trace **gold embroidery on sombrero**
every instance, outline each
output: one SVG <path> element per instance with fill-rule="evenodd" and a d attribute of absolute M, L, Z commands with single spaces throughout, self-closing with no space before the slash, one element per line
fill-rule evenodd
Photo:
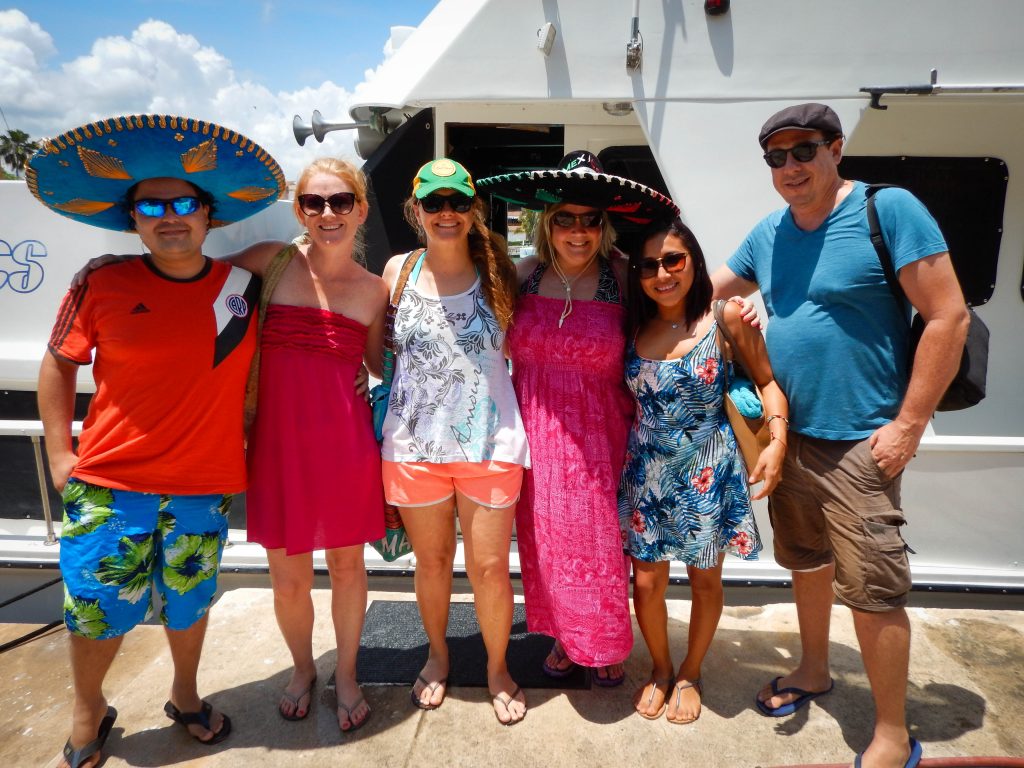
<path fill-rule="evenodd" d="M 270 196 L 276 193 L 276 189 L 253 186 L 248 186 L 229 192 L 227 196 L 246 202 L 254 202 L 265 199 Z"/>
<path fill-rule="evenodd" d="M 197 145 L 181 155 L 181 164 L 186 173 L 194 173 L 212 170 L 217 167 L 217 149 L 216 142 L 211 139 Z"/>
<path fill-rule="evenodd" d="M 89 175 L 100 178 L 129 180 L 133 177 L 127 172 L 121 160 L 84 147 L 80 145 L 77 150 L 83 166 Z"/>
<path fill-rule="evenodd" d="M 79 215 L 90 216 L 107 210 L 115 205 L 115 203 L 109 202 L 88 200 L 77 198 L 65 203 L 53 204 L 53 207 L 65 212 Z"/>

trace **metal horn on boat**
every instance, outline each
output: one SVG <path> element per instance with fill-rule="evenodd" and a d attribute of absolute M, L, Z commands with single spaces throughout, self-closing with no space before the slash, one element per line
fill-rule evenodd
<path fill-rule="evenodd" d="M 362 122 L 334 123 L 325 122 L 319 110 L 314 110 L 311 125 L 304 124 L 300 116 L 296 114 L 293 119 L 293 134 L 298 144 L 302 146 L 310 135 L 314 136 L 318 142 L 322 143 L 326 134 L 330 131 L 356 129 L 363 127 L 368 127 L 372 124 L 366 121 Z"/>

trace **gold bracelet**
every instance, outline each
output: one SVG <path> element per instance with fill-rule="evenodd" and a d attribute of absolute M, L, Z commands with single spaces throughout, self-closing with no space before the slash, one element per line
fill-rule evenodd
<path fill-rule="evenodd" d="M 781 419 L 785 423 L 787 428 L 789 427 L 789 420 L 785 416 L 779 415 L 772 415 L 767 418 L 765 424 L 767 426 L 771 424 L 772 420 L 777 419 Z"/>

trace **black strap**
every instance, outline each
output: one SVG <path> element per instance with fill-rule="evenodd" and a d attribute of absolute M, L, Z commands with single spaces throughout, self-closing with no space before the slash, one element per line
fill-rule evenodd
<path fill-rule="evenodd" d="M 888 287 L 898 305 L 903 309 L 910 304 L 898 280 L 891 254 L 884 241 L 874 198 L 875 193 L 884 188 L 894 188 L 894 185 L 884 184 L 872 184 L 866 186 L 866 211 L 868 222 L 870 240 L 875 249 L 882 267 Z M 906 314 L 902 311 L 901 315 L 906 321 Z"/>

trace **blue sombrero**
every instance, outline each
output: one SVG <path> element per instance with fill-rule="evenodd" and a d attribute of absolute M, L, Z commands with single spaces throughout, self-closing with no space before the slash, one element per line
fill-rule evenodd
<path fill-rule="evenodd" d="M 497 175 L 476 180 L 477 192 L 491 194 L 529 209 L 541 209 L 548 205 L 567 203 L 593 206 L 605 210 L 616 222 L 642 226 L 657 220 L 669 220 L 679 215 L 679 208 L 671 199 L 653 188 L 624 177 L 606 173 L 597 157 L 586 150 L 577 150 L 566 155 L 555 169 L 542 169 Z"/>
<path fill-rule="evenodd" d="M 144 179 L 166 177 L 184 179 L 211 194 L 217 206 L 210 227 L 222 226 L 244 219 L 272 205 L 286 189 L 284 174 L 275 160 L 264 149 L 242 135 L 211 122 L 167 115 L 135 115 L 110 118 L 87 124 L 45 141 L 27 165 L 26 180 L 30 191 L 47 207 L 76 221 L 121 232 L 133 229 L 131 218 L 120 204 L 127 190 Z"/>

